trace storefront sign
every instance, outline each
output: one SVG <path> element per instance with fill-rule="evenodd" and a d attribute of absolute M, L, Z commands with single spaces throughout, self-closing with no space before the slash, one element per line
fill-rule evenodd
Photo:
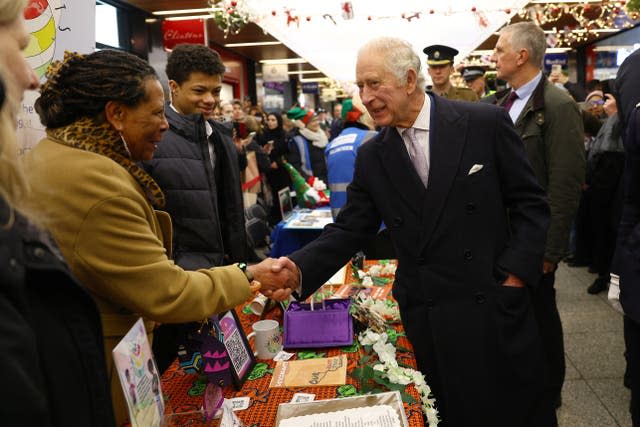
<path fill-rule="evenodd" d="M 184 20 L 174 21 L 164 20 L 162 24 L 163 40 L 165 49 L 173 49 L 176 45 L 184 43 L 195 44 L 206 44 L 205 23 L 204 19 L 194 19 L 190 20 Z"/>
<path fill-rule="evenodd" d="M 266 82 L 285 82 L 289 81 L 288 70 L 288 64 L 264 64 L 262 68 L 263 68 L 263 80 Z"/>
<path fill-rule="evenodd" d="M 552 69 L 552 65 L 561 65 L 563 69 L 567 70 L 568 64 L 568 53 L 549 53 L 544 55 L 544 67 L 546 71 L 550 71 Z"/>
<path fill-rule="evenodd" d="M 302 93 L 315 94 L 319 94 L 319 87 L 318 82 L 306 82 L 301 84 L 302 89 Z"/>
<path fill-rule="evenodd" d="M 285 89 L 285 87 L 284 83 L 278 82 L 266 81 L 262 84 L 265 89 L 267 94 L 283 94 Z"/>

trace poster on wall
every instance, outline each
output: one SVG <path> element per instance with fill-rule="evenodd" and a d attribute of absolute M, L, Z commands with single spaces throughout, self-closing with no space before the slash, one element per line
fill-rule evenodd
<path fill-rule="evenodd" d="M 65 50 L 74 51 L 82 53 L 89 53 L 95 51 L 95 20 L 86 17 L 95 17 L 95 1 L 49 0 L 28 0 L 24 15 L 28 31 L 30 35 L 29 43 L 24 52 L 28 62 L 35 71 L 42 83 L 48 66 L 54 60 L 62 59 Z M 18 140 L 21 154 L 30 149 L 45 136 L 44 129 L 34 108 L 34 103 L 39 95 L 39 91 L 29 91 L 25 93 L 18 118 Z"/>

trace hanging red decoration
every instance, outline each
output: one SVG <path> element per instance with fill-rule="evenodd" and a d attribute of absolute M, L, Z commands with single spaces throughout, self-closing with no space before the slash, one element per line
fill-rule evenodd
<path fill-rule="evenodd" d="M 351 2 L 343 2 L 341 5 L 341 10 L 343 19 L 348 20 L 352 19 L 354 18 L 354 14 L 353 7 Z"/>
<path fill-rule="evenodd" d="M 231 1 L 231 6 L 235 8 L 237 5 L 237 1 Z"/>
<path fill-rule="evenodd" d="M 489 24 L 488 20 L 484 14 L 480 12 L 480 13 L 477 12 L 475 13 L 478 19 L 478 24 L 480 27 L 487 28 Z"/>
<path fill-rule="evenodd" d="M 434 9 L 430 9 L 429 13 L 432 14 L 436 13 L 435 12 L 435 10 Z"/>
<path fill-rule="evenodd" d="M 294 16 L 292 15 L 290 10 L 285 10 L 285 13 L 287 17 L 287 26 L 288 26 L 293 22 L 295 22 L 299 27 L 299 18 L 298 16 Z"/>
<path fill-rule="evenodd" d="M 307 22 L 310 22 L 311 20 L 311 16 L 307 16 L 306 19 Z"/>
<path fill-rule="evenodd" d="M 472 6 L 471 10 L 472 12 L 476 12 L 477 8 L 474 6 Z"/>
<path fill-rule="evenodd" d="M 508 8 L 506 10 L 505 8 L 505 13 L 510 14 L 511 14 L 511 10 L 512 9 Z"/>
<path fill-rule="evenodd" d="M 271 13 L 274 18 L 277 14 L 278 13 L 274 10 L 273 9 Z"/>
<path fill-rule="evenodd" d="M 368 21 L 371 21 L 372 19 L 371 15 L 370 17 L 369 15 L 367 18 Z"/>

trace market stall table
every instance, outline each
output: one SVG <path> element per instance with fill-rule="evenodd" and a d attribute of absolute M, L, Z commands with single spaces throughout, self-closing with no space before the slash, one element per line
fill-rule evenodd
<path fill-rule="evenodd" d="M 308 393 L 315 394 L 315 401 L 356 395 L 360 387 L 358 380 L 350 376 L 363 355 L 355 337 L 353 346 L 336 348 L 308 349 L 304 351 L 287 350 L 296 353 L 295 359 L 314 357 L 327 357 L 346 354 L 348 360 L 346 385 L 338 386 L 283 388 L 268 388 L 276 362 L 269 360 L 259 360 L 241 389 L 237 391 L 231 387 L 225 388 L 224 394 L 226 398 L 248 396 L 250 400 L 248 409 L 235 412 L 239 419 L 248 426 L 274 426 L 279 403 L 287 403 L 291 401 L 295 393 Z M 166 414 L 192 413 L 201 410 L 205 385 L 196 375 L 188 374 L 180 368 L 177 361 L 162 375 L 162 388 L 165 396 Z M 405 391 L 415 399 L 414 403 L 403 405 L 410 426 L 423 426 L 424 424 L 419 394 L 413 385 L 408 385 Z M 416 368 L 416 364 L 409 341 L 403 336 L 399 336 L 397 344 L 397 360 L 401 364 Z M 245 333 L 249 332 L 253 323 L 261 317 L 250 312 L 248 303 L 235 308 Z M 274 318 L 282 324 L 282 312 L 278 306 L 266 315 L 266 318 Z M 215 421 L 207 423 L 191 416 L 188 425 L 217 425 Z M 396 330 L 402 331 L 401 325 L 395 325 Z M 181 420 L 169 425 L 180 425 Z"/>
<path fill-rule="evenodd" d="M 315 239 L 320 235 L 325 225 L 333 221 L 329 207 L 322 207 L 314 209 L 294 209 L 291 217 L 286 220 L 280 221 L 274 228 L 270 236 L 272 244 L 270 254 L 268 255 L 275 258 L 288 255 L 301 248 Z"/>

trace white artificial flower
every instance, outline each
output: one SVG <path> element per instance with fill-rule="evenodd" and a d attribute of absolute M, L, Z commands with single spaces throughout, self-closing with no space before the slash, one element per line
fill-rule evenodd
<path fill-rule="evenodd" d="M 369 276 L 365 276 L 362 281 L 362 285 L 368 287 L 374 286 L 373 285 L 373 281 L 371 277 Z"/>
<path fill-rule="evenodd" d="M 362 270 L 358 270 L 357 272 L 359 279 L 361 279 L 362 280 L 365 276 L 366 278 L 366 273 Z"/>
<path fill-rule="evenodd" d="M 381 274 L 382 275 L 395 275 L 396 269 L 397 269 L 397 265 L 393 263 L 387 263 L 383 268 Z"/>
<path fill-rule="evenodd" d="M 393 344 L 387 342 L 388 337 L 386 333 L 379 334 L 368 329 L 358 335 L 359 342 L 363 345 L 369 345 L 373 344 L 373 349 L 376 353 L 381 363 L 376 364 L 373 369 L 380 372 L 391 382 L 395 384 L 407 385 L 413 382 L 417 391 L 420 394 L 423 412 L 426 416 L 429 427 L 437 427 L 439 422 L 437 409 L 435 407 L 435 399 L 430 397 L 431 391 L 430 387 L 426 384 L 424 375 L 418 371 L 408 368 L 399 367 L 396 357 L 396 350 Z"/>
<path fill-rule="evenodd" d="M 373 277 L 377 277 L 381 276 L 383 268 L 381 265 L 377 264 L 371 266 L 368 271 L 368 274 Z"/>

